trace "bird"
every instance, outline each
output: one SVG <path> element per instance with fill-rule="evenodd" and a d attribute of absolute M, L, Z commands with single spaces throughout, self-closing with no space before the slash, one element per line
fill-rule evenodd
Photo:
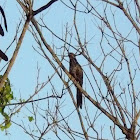
<path fill-rule="evenodd" d="M 3 9 L 0 5 L 0 11 L 2 15 L 4 20 L 4 25 L 7 32 L 7 24 L 5 14 Z M 0 56 L 3 60 L 8 61 L 8 58 L 5 53 L 0 50 Z M 2 26 L 0 24 L 0 35 L 3 36 L 4 36 L 4 32 Z"/>
<path fill-rule="evenodd" d="M 83 70 L 81 66 L 77 61 L 76 59 L 76 55 L 73 53 L 69 53 L 68 55 L 70 60 L 69 65 L 69 72 L 75 79 L 80 85 L 82 88 L 83 82 Z M 79 109 L 79 106 L 82 110 L 82 95 L 81 91 L 77 88 L 77 96 L 76 94 L 77 102 L 77 106 Z"/>

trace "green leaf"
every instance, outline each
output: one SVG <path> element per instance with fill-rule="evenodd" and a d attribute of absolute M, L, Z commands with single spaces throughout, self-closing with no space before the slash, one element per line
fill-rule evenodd
<path fill-rule="evenodd" d="M 6 126 L 2 126 L 0 127 L 1 131 L 4 131 L 5 127 Z"/>
<path fill-rule="evenodd" d="M 2 113 L 3 109 L 3 107 L 0 107 L 0 113 Z"/>
<path fill-rule="evenodd" d="M 7 121 L 8 119 L 9 121 L 9 115 L 8 117 L 7 113 L 4 112 L 3 115 Z"/>
<path fill-rule="evenodd" d="M 5 89 L 7 94 L 11 92 L 11 88 L 8 84 Z"/>
<path fill-rule="evenodd" d="M 35 119 L 31 116 L 29 116 L 28 119 L 30 122 L 34 120 Z"/>
<path fill-rule="evenodd" d="M 4 111 L 4 107 L 0 107 L 0 112 L 2 115 Z"/>
<path fill-rule="evenodd" d="M 5 126 L 6 130 L 7 129 L 11 126 L 11 122 L 8 122 Z"/>
<path fill-rule="evenodd" d="M 9 102 L 13 99 L 13 95 L 12 94 L 8 94 L 7 93 L 6 98 L 8 101 Z"/>

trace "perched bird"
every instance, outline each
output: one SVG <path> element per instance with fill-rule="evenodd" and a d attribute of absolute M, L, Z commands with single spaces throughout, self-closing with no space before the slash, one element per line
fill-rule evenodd
<path fill-rule="evenodd" d="M 2 15 L 4 20 L 4 25 L 7 32 L 7 24 L 5 14 L 3 9 L 0 5 L 0 11 Z M 3 53 L 0 49 L 0 56 L 3 60 L 8 61 L 8 58 L 5 53 Z M 2 26 L 0 24 L 0 35 L 3 36 L 4 36 L 4 32 Z"/>
<path fill-rule="evenodd" d="M 77 62 L 75 54 L 71 53 L 69 53 L 70 63 L 69 70 L 70 74 L 74 77 L 77 82 L 79 82 L 79 83 L 82 88 L 83 80 L 83 70 L 79 63 Z M 79 106 L 82 110 L 82 94 L 78 88 L 77 89 L 77 106 L 79 109 Z"/>

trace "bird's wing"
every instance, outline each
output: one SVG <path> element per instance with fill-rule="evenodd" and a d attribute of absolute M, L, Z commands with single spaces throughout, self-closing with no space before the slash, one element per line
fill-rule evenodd
<path fill-rule="evenodd" d="M 75 77 L 76 81 L 78 81 L 82 87 L 83 81 L 83 71 L 80 65 L 77 65 L 76 72 L 76 79 Z"/>

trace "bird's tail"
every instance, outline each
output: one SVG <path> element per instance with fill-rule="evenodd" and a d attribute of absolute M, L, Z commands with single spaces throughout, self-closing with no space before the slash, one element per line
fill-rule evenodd
<path fill-rule="evenodd" d="M 79 106 L 82 110 L 82 94 L 78 88 L 77 91 L 77 106 L 79 109 Z"/>

